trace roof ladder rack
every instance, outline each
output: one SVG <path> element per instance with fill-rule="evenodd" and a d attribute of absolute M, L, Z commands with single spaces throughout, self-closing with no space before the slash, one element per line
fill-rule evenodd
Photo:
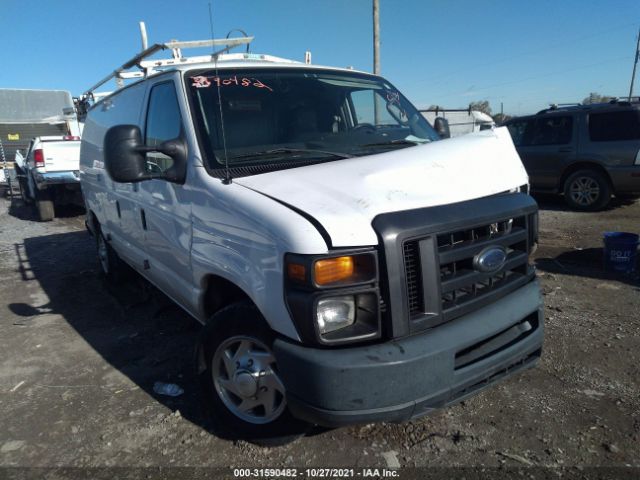
<path fill-rule="evenodd" d="M 231 38 L 185 41 L 178 41 L 174 40 L 163 43 L 157 43 L 143 50 L 83 93 L 83 99 L 93 98 L 95 90 L 114 78 L 119 88 L 123 86 L 123 79 L 143 78 L 165 67 L 169 67 L 178 65 L 211 62 L 218 56 L 240 45 L 249 45 L 254 38 L 253 36 Z M 191 57 L 182 57 L 182 49 L 203 48 L 204 47 L 223 47 L 208 55 Z M 172 50 L 172 58 L 162 59 L 144 60 L 162 50 Z M 128 71 L 137 66 L 138 71 Z"/>

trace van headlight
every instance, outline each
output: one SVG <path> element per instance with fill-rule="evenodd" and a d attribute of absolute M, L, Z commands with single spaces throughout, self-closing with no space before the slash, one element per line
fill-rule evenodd
<path fill-rule="evenodd" d="M 366 248 L 333 250 L 327 254 L 285 254 L 283 268 L 285 301 L 302 343 L 307 344 L 329 346 L 369 341 L 382 337 L 382 317 L 378 271 L 378 258 L 376 249 Z"/>
<path fill-rule="evenodd" d="M 376 256 L 369 252 L 356 254 L 335 256 L 317 256 L 310 258 L 299 256 L 289 255 L 287 260 L 285 269 L 288 279 L 296 283 L 309 285 L 315 288 L 330 288 L 374 282 L 377 278 Z"/>
<path fill-rule="evenodd" d="M 316 312 L 316 319 L 318 330 L 321 335 L 347 327 L 355 323 L 355 300 L 353 295 L 347 296 L 340 296 L 324 298 L 318 301 Z"/>

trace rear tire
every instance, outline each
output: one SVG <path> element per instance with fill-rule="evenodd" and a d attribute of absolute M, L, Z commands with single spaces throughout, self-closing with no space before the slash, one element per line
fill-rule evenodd
<path fill-rule="evenodd" d="M 50 221 L 54 218 L 55 214 L 54 205 L 50 192 L 46 190 L 42 191 L 38 190 L 36 193 L 36 208 L 37 208 L 40 221 L 47 222 L 45 221 Z"/>
<path fill-rule="evenodd" d="M 207 410 L 212 418 L 215 428 L 223 437 L 248 440 L 259 444 L 273 446 L 288 443 L 302 436 L 310 428 L 309 424 L 296 419 L 288 411 L 284 386 L 280 380 L 272 347 L 275 336 L 257 309 L 249 303 L 237 303 L 226 307 L 215 314 L 203 332 L 202 349 L 205 369 L 200 373 L 200 380 L 205 393 Z"/>
<path fill-rule="evenodd" d="M 99 266 L 102 273 L 107 280 L 112 283 L 117 283 L 125 279 L 128 272 L 128 266 L 122 261 L 113 248 L 108 242 L 99 228 L 96 228 L 96 244 Z"/>
<path fill-rule="evenodd" d="M 567 178 L 564 185 L 564 195 L 565 201 L 570 208 L 581 211 L 597 211 L 606 207 L 611 200 L 612 190 L 608 180 L 605 175 L 595 170 L 587 169 L 576 171 Z"/>

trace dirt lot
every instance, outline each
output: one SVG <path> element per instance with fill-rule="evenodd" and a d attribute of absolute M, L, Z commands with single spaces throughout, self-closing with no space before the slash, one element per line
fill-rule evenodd
<path fill-rule="evenodd" d="M 47 224 L 37 222 L 31 209 L 16 202 L 0 201 L 0 466 L 38 467 L 171 466 L 200 467 L 350 466 L 355 467 L 392 467 L 396 461 L 403 467 L 475 466 L 477 473 L 514 471 L 533 477 L 537 466 L 554 467 L 553 475 L 608 471 L 613 477 L 640 477 L 640 285 L 638 279 L 602 273 L 601 232 L 608 230 L 640 231 L 640 202 L 616 205 L 606 212 L 587 214 L 568 212 L 556 198 L 538 198 L 541 204 L 541 236 L 536 261 L 546 304 L 546 341 L 541 365 L 457 406 L 424 419 L 404 424 L 378 424 L 315 432 L 283 447 L 267 448 L 213 436 L 198 403 L 199 395 L 192 369 L 192 345 L 200 327 L 161 294 L 138 280 L 110 289 L 98 274 L 93 238 L 85 232 L 83 212 L 68 208 L 61 217 Z M 157 396 L 151 388 L 156 380 L 179 383 L 186 393 L 176 398 Z M 594 467 L 636 467 L 618 470 L 590 470 Z"/>

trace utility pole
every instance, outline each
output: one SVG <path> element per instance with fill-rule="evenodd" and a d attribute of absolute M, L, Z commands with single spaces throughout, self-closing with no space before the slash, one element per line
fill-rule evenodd
<path fill-rule="evenodd" d="M 379 12 L 379 0 L 373 0 L 373 50 L 374 54 L 373 63 L 373 73 L 379 76 L 380 72 L 380 55 L 379 51 L 380 47 L 380 43 Z"/>
<path fill-rule="evenodd" d="M 373 0 L 373 72 L 376 76 L 380 74 L 380 39 L 379 16 L 379 0 Z M 380 124 L 380 114 L 379 97 L 375 92 L 373 93 L 374 99 L 374 116 L 376 124 Z"/>
<path fill-rule="evenodd" d="M 631 101 L 631 98 L 633 94 L 634 81 L 636 73 L 636 69 L 640 53 L 640 30 L 639 28 L 638 35 L 634 63 L 631 80 L 628 100 Z"/>

